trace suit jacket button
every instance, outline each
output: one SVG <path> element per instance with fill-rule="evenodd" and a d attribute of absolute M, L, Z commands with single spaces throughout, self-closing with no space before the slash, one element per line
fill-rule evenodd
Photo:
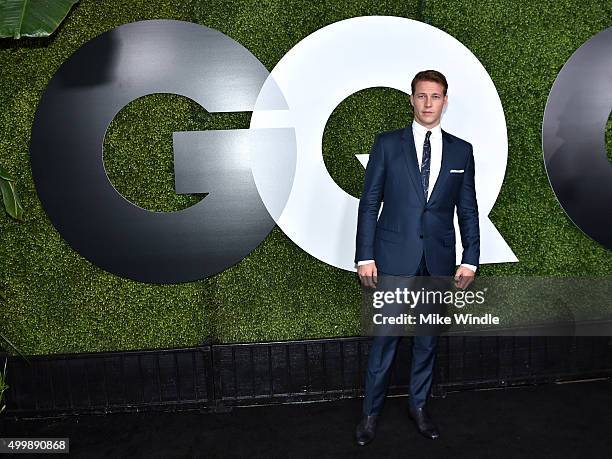
<path fill-rule="evenodd" d="M 423 239 L 423 235 L 422 234 L 418 236 L 420 237 L 418 238 Z"/>

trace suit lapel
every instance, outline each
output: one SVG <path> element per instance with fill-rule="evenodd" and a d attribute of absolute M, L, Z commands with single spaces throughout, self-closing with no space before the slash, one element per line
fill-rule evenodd
<path fill-rule="evenodd" d="M 417 192 L 417 194 L 422 203 L 425 203 L 423 188 L 421 181 L 421 177 L 414 142 L 411 125 L 409 124 L 404 130 L 402 134 L 402 156 L 404 159 L 408 168 L 409 174 Z"/>
<path fill-rule="evenodd" d="M 442 188 L 450 173 L 449 168 L 450 145 L 451 141 L 449 137 L 446 132 L 442 130 L 442 157 L 440 170 L 435 184 L 433 189 L 430 194 L 428 204 L 432 203 L 440 192 L 439 190 Z"/>

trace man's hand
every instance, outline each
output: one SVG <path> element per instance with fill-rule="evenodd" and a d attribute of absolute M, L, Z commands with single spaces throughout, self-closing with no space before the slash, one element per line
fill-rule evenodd
<path fill-rule="evenodd" d="M 377 270 L 375 262 L 372 262 L 364 265 L 358 266 L 357 271 L 359 277 L 362 284 L 366 287 L 372 288 L 376 288 L 377 278 Z"/>
<path fill-rule="evenodd" d="M 464 289 L 468 287 L 472 282 L 474 280 L 475 274 L 472 270 L 464 266 L 459 266 L 454 277 L 455 281 L 455 285 L 457 288 Z"/>

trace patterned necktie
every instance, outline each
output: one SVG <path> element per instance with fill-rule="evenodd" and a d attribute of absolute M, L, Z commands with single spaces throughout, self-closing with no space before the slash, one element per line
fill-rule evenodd
<path fill-rule="evenodd" d="M 429 178 L 430 174 L 431 148 L 430 140 L 431 131 L 427 131 L 424 142 L 423 149 L 421 169 L 421 177 L 425 200 L 426 202 L 428 199 Z"/>

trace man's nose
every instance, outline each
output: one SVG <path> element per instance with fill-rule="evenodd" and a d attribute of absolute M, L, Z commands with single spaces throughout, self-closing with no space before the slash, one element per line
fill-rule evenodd
<path fill-rule="evenodd" d="M 432 99 L 430 97 L 426 97 L 426 104 L 425 102 L 426 107 L 431 107 L 432 105 Z"/>

